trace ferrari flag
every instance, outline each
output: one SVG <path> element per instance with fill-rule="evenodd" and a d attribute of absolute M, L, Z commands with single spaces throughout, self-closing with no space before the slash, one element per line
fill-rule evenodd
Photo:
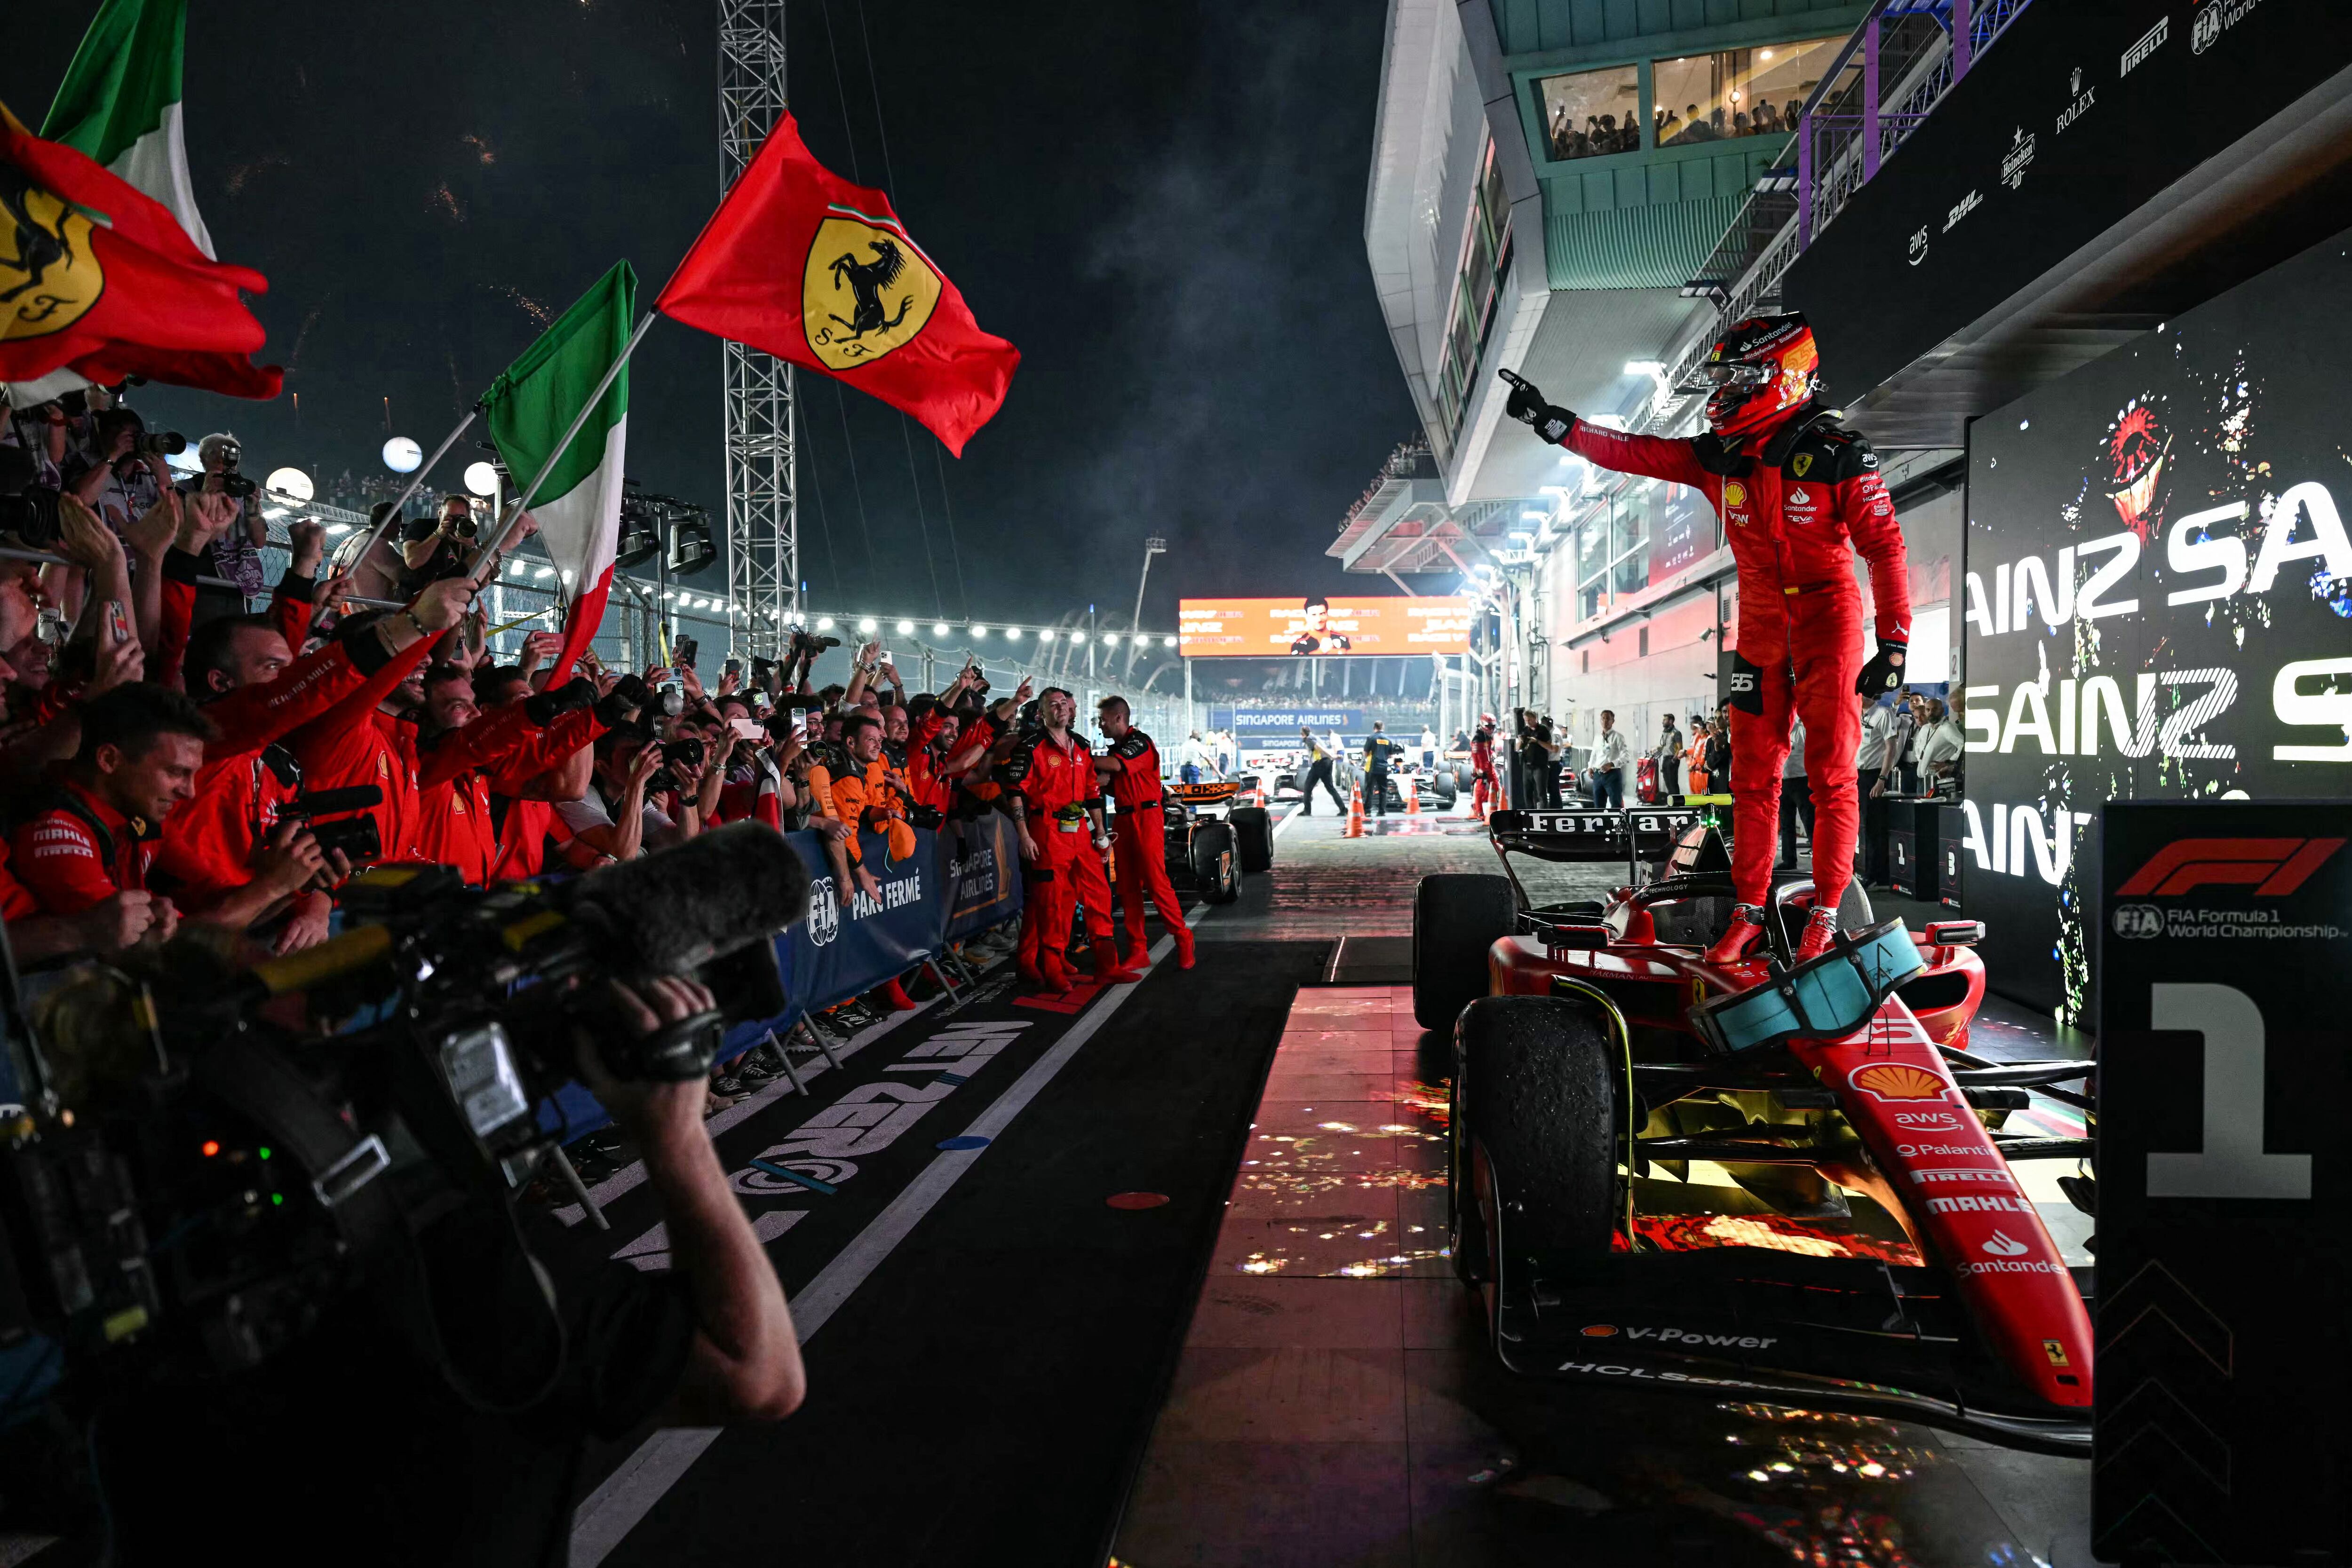
<path fill-rule="evenodd" d="M 960 292 L 907 234 L 884 193 L 842 181 L 814 160 L 789 113 L 776 125 L 663 290 L 655 308 L 672 319 L 837 379 L 916 417 L 960 457 L 968 440 L 1002 406 L 1020 356 L 1011 343 L 981 330 Z"/>
<path fill-rule="evenodd" d="M 38 139 L 0 105 L 0 223 L 15 231 L 6 254 L 0 254 L 0 382 L 31 382 L 66 367 L 93 382 L 112 385 L 131 376 L 248 397 L 275 397 L 282 381 L 277 367 L 256 368 L 247 356 L 263 345 L 266 332 L 238 296 L 268 290 L 259 273 L 215 261 L 199 249 L 173 212 L 74 148 Z"/>
<path fill-rule="evenodd" d="M 550 683 L 560 683 L 599 627 L 614 573 L 623 492 L 628 398 L 628 370 L 623 365 L 551 468 L 548 462 L 604 379 L 629 347 L 637 281 L 625 260 L 614 266 L 494 382 L 483 400 L 493 441 L 515 483 L 523 486 L 548 470 L 528 510 L 570 596 L 562 651 L 551 668 Z"/>

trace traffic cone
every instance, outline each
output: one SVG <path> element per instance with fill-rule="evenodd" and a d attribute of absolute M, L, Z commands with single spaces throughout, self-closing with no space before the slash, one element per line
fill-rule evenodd
<path fill-rule="evenodd" d="M 1418 802 L 1418 790 L 1412 779 L 1403 779 L 1402 792 L 1404 798 L 1404 815 L 1416 815 L 1420 813 Z"/>
<path fill-rule="evenodd" d="M 1354 839 L 1364 837 L 1364 819 L 1360 789 L 1351 792 L 1351 799 L 1343 837 Z"/>

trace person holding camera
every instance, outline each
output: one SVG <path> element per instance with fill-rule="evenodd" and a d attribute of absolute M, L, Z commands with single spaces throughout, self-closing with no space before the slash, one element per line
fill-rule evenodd
<path fill-rule="evenodd" d="M 476 1197 L 426 1225 L 414 1245 L 434 1301 L 441 1355 L 428 1358 L 397 1298 L 379 1290 L 351 1290 L 320 1303 L 316 1327 L 256 1368 L 227 1380 L 152 1381 L 100 1415 L 89 1443 L 105 1490 L 118 1563 L 176 1562 L 194 1540 L 253 1542 L 247 1554 L 308 1556 L 325 1551 L 373 1564 L 562 1564 L 591 1448 L 655 1426 L 702 1427 L 782 1420 L 803 1403 L 807 1379 L 785 1294 L 714 1149 L 703 1119 L 705 1081 L 615 1080 L 595 1038 L 650 1039 L 713 1013 L 714 997 L 698 981 L 664 977 L 604 986 L 603 1010 L 577 1032 L 579 1073 L 640 1155 L 665 1227 L 671 1269 L 653 1273 L 600 1257 L 557 1286 L 532 1253 L 566 1245 L 551 1223 L 499 1197 Z"/>
<path fill-rule="evenodd" d="M 196 446 L 202 472 L 179 485 L 182 495 L 209 494 L 223 497 L 228 504 L 229 524 L 212 541 L 202 556 L 205 574 L 235 583 L 234 589 L 202 584 L 196 587 L 194 618 L 198 623 L 220 615 L 243 613 L 249 601 L 266 591 L 261 550 L 268 542 L 268 528 L 258 501 L 256 483 L 240 473 L 241 444 L 229 433 L 215 433 L 203 437 Z"/>
<path fill-rule="evenodd" d="M 70 457 L 65 466 L 65 491 L 89 506 L 116 535 L 122 535 L 154 505 L 173 482 L 164 456 L 185 449 L 184 438 L 174 433 L 149 434 L 142 415 L 129 407 L 110 406 L 91 415 L 93 457 Z"/>

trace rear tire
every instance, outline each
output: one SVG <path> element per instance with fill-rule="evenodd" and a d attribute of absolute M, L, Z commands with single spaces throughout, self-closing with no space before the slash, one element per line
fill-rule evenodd
<path fill-rule="evenodd" d="M 1234 831 L 1238 849 L 1240 870 L 1246 874 L 1263 873 L 1270 869 L 1274 857 L 1272 825 L 1268 810 L 1260 807 L 1234 808 L 1227 819 Z"/>
<path fill-rule="evenodd" d="M 1426 1030 L 1450 1030 L 1464 1008 L 1488 992 L 1488 953 L 1494 943 L 1515 930 L 1517 910 L 1510 881 L 1501 875 L 1444 873 L 1422 877 L 1415 894 L 1412 967 L 1415 1019 Z"/>
<path fill-rule="evenodd" d="M 1241 869 L 1234 831 L 1229 823 L 1219 821 L 1202 824 L 1192 832 L 1189 858 L 1204 902 L 1220 904 L 1236 902 L 1240 893 Z"/>
<path fill-rule="evenodd" d="M 1432 792 L 1442 809 L 1449 810 L 1455 804 L 1458 795 L 1455 781 L 1450 770 L 1433 770 L 1431 777 Z"/>
<path fill-rule="evenodd" d="M 1508 1294 L 1530 1256 L 1564 1250 L 1601 1256 L 1609 1252 L 1620 1210 L 1617 1138 L 1623 1133 L 1623 1065 L 1603 1014 L 1588 1001 L 1567 998 L 1487 997 L 1470 1003 L 1456 1023 L 1449 1137 L 1451 1243 L 1455 1273 L 1467 1282 L 1495 1286 L 1498 1298 Z"/>

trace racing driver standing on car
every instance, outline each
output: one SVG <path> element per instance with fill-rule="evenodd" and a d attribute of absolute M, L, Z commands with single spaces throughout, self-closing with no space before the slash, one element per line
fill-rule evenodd
<path fill-rule="evenodd" d="M 1738 572 L 1740 606 L 1730 690 L 1735 908 L 1729 926 L 1707 956 L 1720 965 L 1743 959 L 1761 942 L 1773 861 L 1780 771 L 1790 748 L 1792 716 L 1807 728 L 1807 777 L 1818 815 L 1812 869 L 1817 902 L 1797 950 L 1800 963 L 1828 951 L 1837 928 L 1836 911 L 1850 881 L 1859 821 L 1854 764 L 1860 733 L 1855 692 L 1875 697 L 1899 685 L 1910 627 L 1905 546 L 1873 451 L 1817 401 L 1817 344 L 1802 316 L 1793 313 L 1741 319 L 1714 342 L 1698 373 L 1713 389 L 1706 412 L 1708 432 L 1688 439 L 1628 434 L 1599 427 L 1546 402 L 1538 389 L 1514 375 L 1507 411 L 1549 441 L 1602 467 L 1688 486 L 1705 492 L 1723 520 Z M 1865 561 L 1874 599 L 1876 653 L 1864 660 L 1853 552 Z"/>

